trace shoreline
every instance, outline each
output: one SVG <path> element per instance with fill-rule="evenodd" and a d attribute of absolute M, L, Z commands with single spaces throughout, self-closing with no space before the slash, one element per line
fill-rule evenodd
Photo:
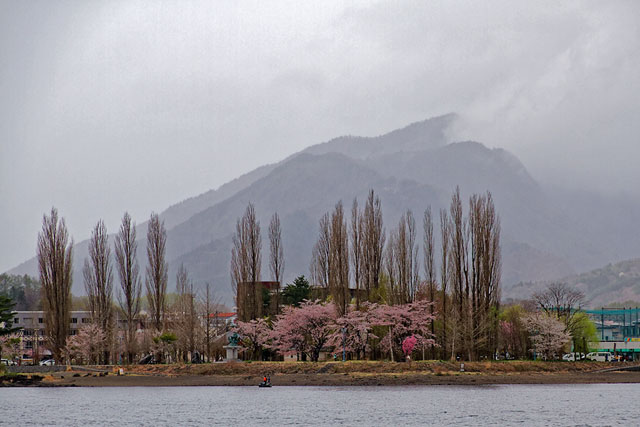
<path fill-rule="evenodd" d="M 543 384 L 589 384 L 612 383 L 640 383 L 640 372 L 611 372 L 590 374 L 578 373 L 536 374 L 509 374 L 501 375 L 469 374 L 462 373 L 458 375 L 438 376 L 431 374 L 392 375 L 388 374 L 380 374 L 364 376 L 355 374 L 288 374 L 272 376 L 271 381 L 274 387 L 279 386 L 342 386 L 346 387 L 361 386 L 397 386 L 452 385 L 467 386 L 490 385 Z M 261 377 L 247 376 L 165 376 L 133 375 L 97 377 L 74 377 L 70 375 L 63 375 L 64 378 L 45 380 L 35 386 L 56 387 L 156 387 L 187 386 L 257 386 Z"/>
<path fill-rule="evenodd" d="M 524 361 L 502 362 L 465 362 L 465 372 L 460 372 L 459 363 L 449 362 L 428 361 L 411 363 L 375 362 L 331 362 L 327 363 L 293 362 L 252 362 L 194 365 L 153 365 L 124 367 L 125 375 L 117 375 L 118 367 L 109 366 L 95 367 L 72 366 L 65 371 L 34 374 L 35 380 L 25 380 L 15 384 L 2 382 L 1 386 L 72 387 L 160 387 L 183 386 L 257 386 L 263 375 L 270 375 L 273 386 L 396 386 L 449 385 L 465 386 L 523 384 L 589 384 L 612 383 L 640 383 L 640 364 L 613 365 L 609 363 L 585 362 L 530 362 Z"/>

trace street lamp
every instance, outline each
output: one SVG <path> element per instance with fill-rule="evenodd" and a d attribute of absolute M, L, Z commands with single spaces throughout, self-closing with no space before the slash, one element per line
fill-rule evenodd
<path fill-rule="evenodd" d="M 39 329 L 36 328 L 34 331 L 34 347 L 32 351 L 34 355 L 33 360 L 34 358 L 34 364 L 39 364 L 40 355 L 39 352 Z"/>
<path fill-rule="evenodd" d="M 343 348 L 342 357 L 342 361 L 345 362 L 346 360 L 346 350 L 345 345 L 347 328 L 346 327 L 342 327 L 341 329 L 342 333 L 342 344 Z"/>

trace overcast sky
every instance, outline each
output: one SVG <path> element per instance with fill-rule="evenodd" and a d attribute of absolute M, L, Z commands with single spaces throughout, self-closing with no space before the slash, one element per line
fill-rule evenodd
<path fill-rule="evenodd" d="M 477 1 L 353 2 L 176 1 L 172 2 L 0 1 L 0 273 L 33 256 L 43 213 L 56 205 L 77 242 L 87 238 L 94 223 L 102 217 L 113 232 L 126 209 L 138 222 L 178 201 L 216 187 L 260 165 L 276 161 L 307 146 L 342 134 L 375 135 L 433 116 L 455 111 L 464 118 L 454 133 L 455 139 L 474 139 L 493 147 L 505 147 L 520 157 L 537 179 L 572 187 L 638 194 L 640 149 L 640 2 Z"/>

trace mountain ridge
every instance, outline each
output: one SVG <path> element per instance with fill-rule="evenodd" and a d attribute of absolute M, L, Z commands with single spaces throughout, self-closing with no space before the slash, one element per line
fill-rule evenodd
<path fill-rule="evenodd" d="M 280 213 L 285 247 L 285 280 L 308 272 L 311 248 L 316 239 L 318 219 L 341 199 L 348 212 L 355 196 L 361 202 L 372 187 L 381 197 L 386 230 L 391 230 L 405 209 L 411 209 L 420 225 L 423 210 L 430 204 L 434 213 L 448 206 L 452 191 L 459 185 L 464 198 L 473 193 L 492 192 L 503 225 L 504 288 L 508 297 L 510 286 L 522 281 L 546 279 L 569 274 L 609 261 L 622 254 L 640 254 L 640 245 L 632 238 L 623 244 L 618 237 L 633 224 L 635 204 L 609 226 L 609 234 L 597 230 L 598 221 L 608 212 L 602 198 L 572 194 L 561 194 L 541 187 L 515 155 L 501 148 L 489 148 L 477 141 L 447 141 L 447 128 L 459 117 L 446 115 L 414 123 L 376 137 L 342 137 L 308 147 L 277 162 L 259 167 L 219 187 L 170 206 L 160 214 L 167 228 L 167 254 L 171 278 L 181 263 L 185 264 L 197 285 L 213 281 L 227 302 L 231 300 L 229 281 L 229 263 L 231 239 L 236 219 L 241 216 L 247 203 L 254 202 L 263 230 L 263 251 L 269 247 L 265 243 L 269 217 L 276 211 Z M 86 252 L 87 240 L 75 246 L 74 292 L 82 291 L 80 268 Z M 36 260 L 32 258 L 9 272 L 33 274 Z M 144 272 L 144 231 L 139 233 L 139 262 Z M 578 200 L 579 211 L 571 207 L 571 200 Z M 265 251 L 262 259 L 265 266 L 268 255 Z M 268 277 L 268 269 L 263 268 L 263 277 Z M 143 230 L 145 222 L 137 226 Z"/>
<path fill-rule="evenodd" d="M 550 282 L 561 282 L 577 289 L 584 293 L 586 306 L 593 308 L 602 307 L 615 303 L 631 303 L 640 304 L 640 258 L 634 258 L 608 264 L 592 270 L 567 276 L 560 276 L 544 281 L 516 284 L 512 289 L 511 294 L 513 298 L 523 298 L 535 291 L 543 290 Z"/>

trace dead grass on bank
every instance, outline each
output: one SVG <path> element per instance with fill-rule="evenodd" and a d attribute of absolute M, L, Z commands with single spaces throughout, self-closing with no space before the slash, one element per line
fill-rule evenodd
<path fill-rule="evenodd" d="M 238 362 L 195 365 L 185 364 L 157 365 L 132 365 L 124 368 L 127 374 L 156 375 L 165 376 L 201 375 L 208 376 L 235 376 L 239 375 L 254 376 L 285 374 L 290 375 L 309 374 L 402 374 L 413 373 L 432 374 L 440 376 L 451 375 L 460 372 L 460 362 L 438 361 L 391 362 L 379 361 L 350 361 L 344 362 Z M 503 374 L 594 372 L 603 369 L 613 367 L 611 363 L 603 362 L 552 362 L 530 361 L 486 361 L 482 362 L 464 362 L 465 372 L 490 375 Z"/>

